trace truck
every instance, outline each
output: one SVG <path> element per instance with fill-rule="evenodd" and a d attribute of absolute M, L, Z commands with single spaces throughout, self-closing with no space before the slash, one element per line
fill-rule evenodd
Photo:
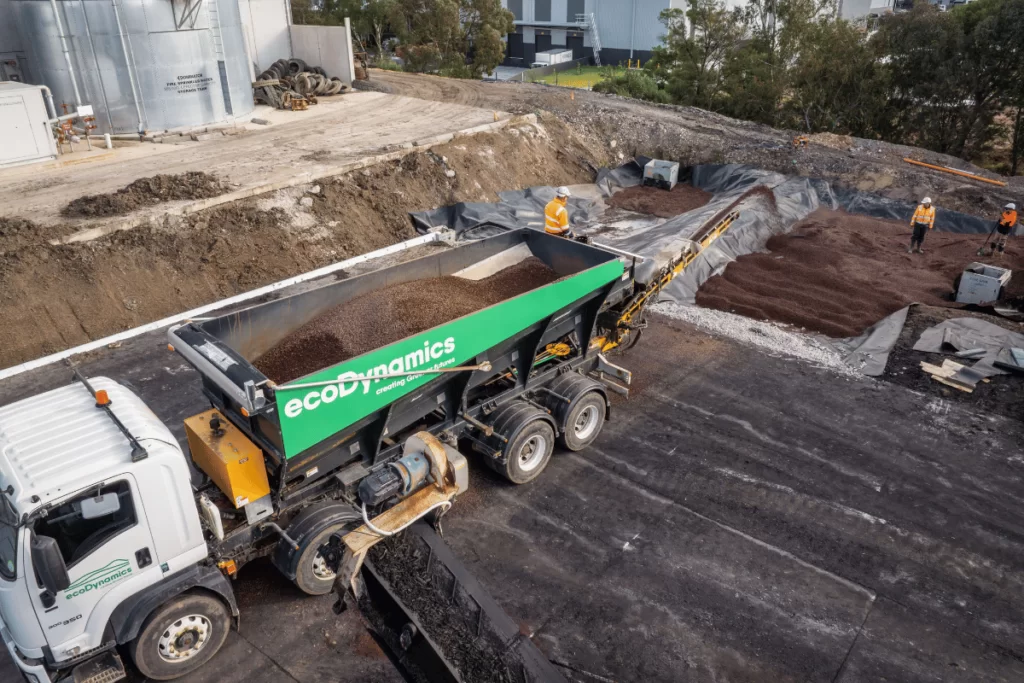
<path fill-rule="evenodd" d="M 552 66 L 573 61 L 573 51 L 564 49 L 551 50 L 536 52 L 534 61 L 530 66 L 535 67 Z"/>
<path fill-rule="evenodd" d="M 642 305 L 675 271 L 637 280 L 644 258 L 523 228 L 207 319 L 189 321 L 168 330 L 169 347 L 198 371 L 208 409 L 185 420 L 186 450 L 141 398 L 115 379 L 76 375 L 68 385 L 0 407 L 0 634 L 16 665 L 30 683 L 118 681 L 126 677 L 125 654 L 148 679 L 170 680 L 196 670 L 216 654 L 239 615 L 231 581 L 253 559 L 265 557 L 304 592 L 317 596 L 334 590 L 358 601 L 384 593 L 390 616 L 402 601 L 368 557 L 375 545 L 413 526 L 425 547 L 437 542 L 422 527 L 436 524 L 468 485 L 467 454 L 516 484 L 531 482 L 546 468 L 556 446 L 581 451 L 596 438 L 609 415 L 609 391 L 627 394 L 631 375 L 605 357 L 644 327 Z M 440 279 L 457 290 L 475 292 L 529 262 L 548 277 L 511 297 L 492 296 L 483 307 L 406 336 L 338 355 L 340 338 L 382 325 L 366 302 L 402 287 L 424 290 Z M 458 680 L 457 665 L 440 653 L 416 614 L 398 614 L 393 640 L 410 658 L 421 650 Z M 266 375 L 267 358 L 295 362 L 290 350 L 297 336 L 318 343 L 291 377 Z M 480 613 L 476 623 L 513 623 L 481 612 L 497 607 L 469 577 L 461 580 Z M 305 333 L 326 316 L 335 321 L 334 337 Z M 524 649 L 522 671 L 547 662 Z M 446 576 L 466 576 L 450 557 Z M 444 314 L 455 300 L 438 302 Z M 529 680 L 557 680 L 540 673 Z"/>

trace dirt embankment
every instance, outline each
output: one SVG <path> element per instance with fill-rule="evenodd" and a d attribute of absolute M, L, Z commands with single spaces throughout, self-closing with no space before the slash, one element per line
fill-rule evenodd
<path fill-rule="evenodd" d="M 671 218 L 705 205 L 713 198 L 710 193 L 687 184 L 679 184 L 670 191 L 654 187 L 635 186 L 624 189 L 614 194 L 607 203 L 613 207 L 665 218 Z"/>
<path fill-rule="evenodd" d="M 384 287 L 341 304 L 299 328 L 258 359 L 254 365 L 266 376 L 279 383 L 284 383 L 397 341 L 553 282 L 559 276 L 539 259 L 533 257 L 481 280 L 475 281 L 452 276 L 418 280 Z"/>
<path fill-rule="evenodd" d="M 406 213 L 462 201 L 493 201 L 497 191 L 539 184 L 573 184 L 592 180 L 591 158 L 556 119 L 540 127 L 525 126 L 501 132 L 457 139 L 450 144 L 319 183 L 319 193 L 297 189 L 234 203 L 182 218 L 175 217 L 89 242 L 51 246 L 46 236 L 21 225 L 0 224 L 0 367 L 5 367 L 73 346 L 416 236 Z M 299 202 L 304 197 L 312 198 L 312 207 Z"/>
<path fill-rule="evenodd" d="M 61 211 L 62 216 L 78 218 L 92 218 L 125 215 L 139 208 L 175 200 L 194 200 L 218 196 L 228 191 L 228 187 L 215 177 L 203 172 L 188 172 L 183 174 L 169 175 L 159 175 L 139 179 L 114 192 L 80 197 L 67 204 Z"/>
<path fill-rule="evenodd" d="M 956 306 L 951 299 L 953 281 L 968 263 L 979 260 L 999 265 L 998 259 L 979 259 L 975 252 L 984 242 L 986 236 L 932 232 L 925 238 L 925 254 L 907 254 L 911 231 L 907 224 L 821 209 L 810 215 L 789 233 L 771 238 L 767 245 L 768 252 L 743 256 L 728 266 L 723 274 L 709 279 L 696 295 L 697 304 L 760 319 L 792 324 L 833 337 L 853 337 L 878 320 L 912 302 L 948 307 Z M 1013 239 L 1002 264 L 1015 270 L 1024 267 L 1024 246 Z"/>

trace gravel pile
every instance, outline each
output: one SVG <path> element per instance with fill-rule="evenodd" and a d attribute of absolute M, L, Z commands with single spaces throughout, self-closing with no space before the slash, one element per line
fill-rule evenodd
<path fill-rule="evenodd" d="M 651 307 L 651 311 L 687 322 L 709 333 L 726 337 L 762 348 L 774 355 L 794 357 L 808 362 L 818 367 L 826 368 L 851 377 L 860 377 L 859 373 L 845 363 L 838 351 L 826 342 L 809 335 L 785 329 L 774 323 L 764 322 L 725 312 L 693 306 L 664 302 Z"/>
<path fill-rule="evenodd" d="M 341 304 L 299 328 L 253 363 L 264 375 L 279 383 L 288 382 L 477 311 L 555 281 L 559 276 L 534 256 L 479 281 L 449 276 L 399 283 L 370 292 Z"/>

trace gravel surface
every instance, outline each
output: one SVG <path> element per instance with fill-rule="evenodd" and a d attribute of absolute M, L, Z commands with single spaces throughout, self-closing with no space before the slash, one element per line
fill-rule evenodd
<path fill-rule="evenodd" d="M 664 302 L 651 307 L 653 312 L 687 322 L 712 334 L 719 335 L 759 347 L 774 355 L 788 356 L 804 360 L 818 367 L 826 368 L 851 377 L 860 377 L 859 373 L 845 363 L 838 351 L 825 342 L 806 334 L 786 329 L 777 324 L 755 320 L 739 315 L 700 307 Z"/>
<path fill-rule="evenodd" d="M 392 343 L 550 283 L 557 279 L 558 275 L 535 256 L 477 282 L 451 276 L 411 281 L 388 286 L 349 300 L 297 329 L 254 362 L 263 374 L 277 382 L 284 383 Z"/>

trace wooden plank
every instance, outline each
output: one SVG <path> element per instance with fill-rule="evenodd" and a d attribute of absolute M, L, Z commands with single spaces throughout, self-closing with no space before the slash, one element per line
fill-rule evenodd
<path fill-rule="evenodd" d="M 921 369 L 927 373 L 935 377 L 949 378 L 956 374 L 956 370 L 949 369 L 922 361 L 920 364 Z"/>
<path fill-rule="evenodd" d="M 958 383 L 953 382 L 941 377 L 932 374 L 932 379 L 943 384 L 967 393 L 973 393 L 973 389 L 964 386 Z"/>

